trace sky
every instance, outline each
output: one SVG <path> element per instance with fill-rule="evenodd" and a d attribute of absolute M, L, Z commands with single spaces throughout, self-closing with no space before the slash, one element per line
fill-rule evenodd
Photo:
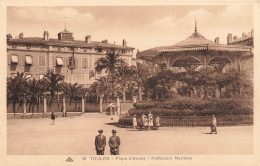
<path fill-rule="evenodd" d="M 74 40 L 84 40 L 86 35 L 91 35 L 93 41 L 101 41 L 107 39 L 109 43 L 122 44 L 122 40 L 125 39 L 128 46 L 133 47 L 141 51 L 159 46 L 166 46 L 173 45 L 185 39 L 194 32 L 195 16 L 197 21 L 198 31 L 206 38 L 213 41 L 218 36 L 221 44 L 226 44 L 227 33 L 230 33 L 234 35 L 240 37 L 243 32 L 249 33 L 253 28 L 253 6 L 234 5 L 230 6 L 115 6 L 111 6 L 71 7 L 23 7 L 12 6 L 7 8 L 7 33 L 12 34 L 13 38 L 17 37 L 19 33 L 23 32 L 25 37 L 42 37 L 44 31 L 48 31 L 51 38 L 57 38 L 57 34 L 65 29 L 64 17 L 68 17 L 66 23 L 68 30 L 74 33 Z"/>

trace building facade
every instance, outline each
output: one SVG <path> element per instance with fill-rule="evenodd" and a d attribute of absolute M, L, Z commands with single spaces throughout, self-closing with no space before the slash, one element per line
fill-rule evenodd
<path fill-rule="evenodd" d="M 19 38 L 13 40 L 11 34 L 7 34 L 7 45 L 8 67 L 7 71 L 8 76 L 14 75 L 18 72 L 22 72 L 26 73 L 27 77 L 39 79 L 43 78 L 44 75 L 48 69 L 52 69 L 65 77 L 65 82 L 81 84 L 88 88 L 99 76 L 107 75 L 105 71 L 98 73 L 95 70 L 95 65 L 98 59 L 107 55 L 111 51 L 120 52 L 120 56 L 127 64 L 132 65 L 133 52 L 134 48 L 128 47 L 124 39 L 122 45 L 109 44 L 107 40 L 103 40 L 102 42 L 91 41 L 91 35 L 86 35 L 84 41 L 74 40 L 73 33 L 65 29 L 65 30 L 59 33 L 57 39 L 49 38 L 49 32 L 44 30 L 43 37 L 24 37 L 23 33 L 19 34 Z"/>
<path fill-rule="evenodd" d="M 251 31 L 247 33 L 243 32 L 241 37 L 234 36 L 234 38 L 231 33 L 227 35 L 227 44 L 230 45 L 251 46 L 250 47 L 254 48 L 254 29 L 251 30 Z M 254 69 L 253 56 L 247 56 L 241 60 L 241 71 L 245 74 L 247 78 L 252 80 L 253 82 Z"/>

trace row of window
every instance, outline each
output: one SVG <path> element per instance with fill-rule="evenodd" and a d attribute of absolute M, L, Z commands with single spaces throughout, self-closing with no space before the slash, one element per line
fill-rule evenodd
<path fill-rule="evenodd" d="M 57 57 L 52 60 L 54 60 L 53 62 L 54 66 L 64 66 L 64 64 L 71 65 L 72 63 L 70 58 Z M 89 68 L 89 58 L 86 57 L 82 57 L 81 60 L 81 68 Z M 45 67 L 46 65 L 46 56 L 38 56 L 38 63 L 40 67 Z M 26 55 L 23 63 L 26 65 L 33 65 L 32 56 L 30 55 Z M 19 59 L 18 55 L 11 55 L 11 64 L 17 65 L 19 63 Z M 73 62 L 74 65 L 77 66 L 78 66 L 78 60 L 76 57 Z"/>
<path fill-rule="evenodd" d="M 74 75 L 69 75 L 69 76 L 66 80 L 66 81 L 71 83 L 86 84 L 90 84 L 91 82 L 90 83 L 91 78 L 92 78 L 94 77 L 90 77 L 89 74 L 72 74 Z M 32 78 L 38 79 L 38 80 L 43 78 L 44 76 L 44 74 L 35 75 L 29 74 L 31 73 L 26 73 L 26 78 L 29 79 L 34 79 Z M 15 76 L 17 75 L 17 73 L 13 73 L 10 75 Z"/>
<path fill-rule="evenodd" d="M 88 48 L 80 48 L 66 47 L 55 47 L 56 50 L 60 52 L 63 51 L 73 51 L 74 49 L 74 52 L 77 52 L 81 49 L 82 49 L 83 52 L 92 52 L 94 49 L 97 53 L 98 52 L 102 53 L 101 52 L 107 53 L 107 50 L 105 50 L 101 48 L 91 49 L 93 48 L 88 49 Z M 31 45 L 30 44 L 26 44 L 26 48 L 29 49 L 31 49 Z M 13 48 L 17 48 L 17 44 L 13 44 L 12 47 Z M 121 53 L 126 53 L 126 50 L 121 50 Z M 40 46 L 41 49 L 43 49 L 46 47 Z"/>

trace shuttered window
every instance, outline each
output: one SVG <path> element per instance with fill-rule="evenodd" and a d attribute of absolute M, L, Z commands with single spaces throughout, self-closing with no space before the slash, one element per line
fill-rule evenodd
<path fill-rule="evenodd" d="M 88 63 L 88 58 L 82 58 L 82 68 L 89 68 Z"/>
<path fill-rule="evenodd" d="M 28 65 L 32 65 L 32 56 L 26 55 L 25 60 L 25 64 Z"/>
<path fill-rule="evenodd" d="M 11 58 L 11 63 L 14 64 L 18 64 L 18 56 L 16 55 L 12 55 Z"/>
<path fill-rule="evenodd" d="M 46 63 L 45 56 L 39 56 L 39 66 L 46 66 Z"/>
<path fill-rule="evenodd" d="M 63 61 L 61 57 L 57 57 L 56 62 L 57 66 L 62 66 L 63 65 Z"/>

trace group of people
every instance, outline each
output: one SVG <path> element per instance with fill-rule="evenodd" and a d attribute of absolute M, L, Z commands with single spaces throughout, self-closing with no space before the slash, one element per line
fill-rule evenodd
<path fill-rule="evenodd" d="M 150 111 L 149 114 L 146 116 L 144 113 L 140 116 L 142 117 L 138 119 L 138 122 L 135 114 L 133 117 L 133 129 L 135 130 L 138 125 L 139 127 L 139 128 L 141 131 L 144 126 L 145 130 L 149 130 L 147 131 L 152 130 L 150 129 L 154 126 L 159 127 L 160 125 L 160 120 L 158 114 L 157 117 L 155 119 L 155 125 L 154 122 L 153 115 Z"/>
<path fill-rule="evenodd" d="M 99 155 L 104 155 L 105 148 L 106 144 L 106 138 L 103 134 L 103 130 L 101 128 L 99 131 L 98 129 L 99 136 L 98 134 L 95 138 L 95 142 L 96 154 Z M 117 131 L 116 130 L 112 130 L 112 135 L 109 139 L 109 142 L 108 142 L 110 149 L 110 154 L 113 155 L 119 155 L 119 152 L 120 140 L 119 136 L 116 135 Z"/>

